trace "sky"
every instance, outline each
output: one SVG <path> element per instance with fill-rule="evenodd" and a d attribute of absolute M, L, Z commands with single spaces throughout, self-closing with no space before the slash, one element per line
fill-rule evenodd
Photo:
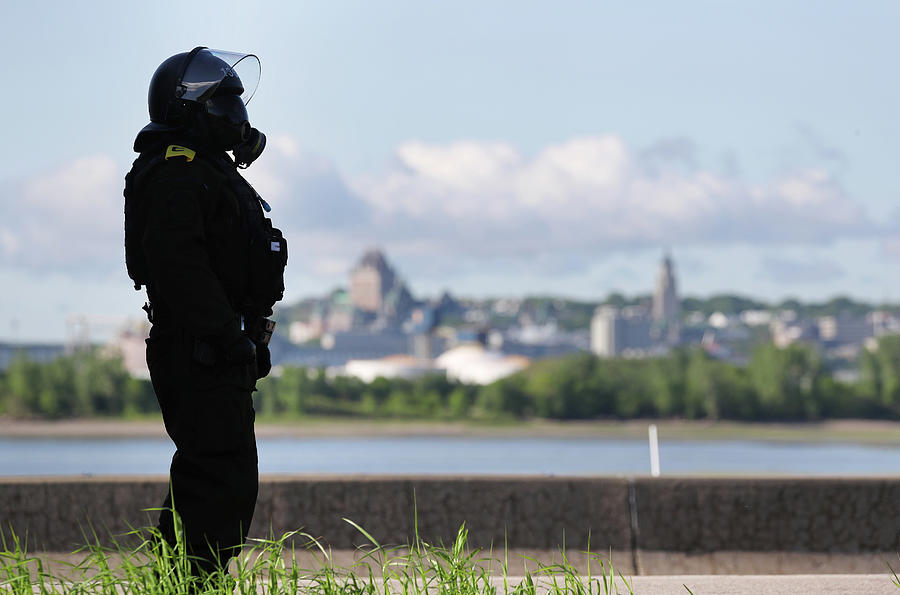
<path fill-rule="evenodd" d="M 121 193 L 135 135 L 148 121 L 146 97 L 150 76 L 166 57 L 199 46 L 257 54 L 262 64 L 261 84 L 248 106 L 252 124 L 267 134 L 270 144 L 245 175 L 273 208 L 271 216 L 289 240 L 286 303 L 346 285 L 348 272 L 366 248 L 380 247 L 420 299 L 449 291 L 470 297 L 548 294 L 598 301 L 611 292 L 650 293 L 661 256 L 672 254 L 681 294 L 701 297 L 728 291 L 773 302 L 790 297 L 818 302 L 841 294 L 873 302 L 900 301 L 900 186 L 895 161 L 900 153 L 900 78 L 896 73 L 900 4 L 892 1 L 565 1 L 370 1 L 161 2 L 10 3 L 4 10 L 1 112 L 5 116 L 0 173 L 0 340 L 61 341 L 73 316 L 88 315 L 99 321 L 139 315 L 144 296 L 132 288 L 124 268 Z"/>

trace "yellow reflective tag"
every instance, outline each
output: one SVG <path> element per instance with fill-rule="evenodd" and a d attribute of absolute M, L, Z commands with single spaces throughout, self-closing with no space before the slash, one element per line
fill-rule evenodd
<path fill-rule="evenodd" d="M 187 162 L 191 162 L 194 158 L 196 154 L 194 150 L 178 145 L 169 145 L 166 151 L 165 158 L 167 160 L 176 157 L 182 157 L 186 158 Z"/>

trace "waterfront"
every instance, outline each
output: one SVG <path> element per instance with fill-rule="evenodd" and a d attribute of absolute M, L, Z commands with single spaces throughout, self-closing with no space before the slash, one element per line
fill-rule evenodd
<path fill-rule="evenodd" d="M 329 473 L 345 475 L 374 474 L 435 474 L 640 475 L 649 473 L 649 453 L 646 439 L 598 439 L 579 437 L 510 437 L 409 435 L 405 436 L 260 437 L 259 441 L 260 473 Z M 662 440 L 660 455 L 662 473 L 684 475 L 776 475 L 833 476 L 896 475 L 900 464 L 900 445 L 733 440 L 678 440 Z M 0 438 L 0 476 L 51 475 L 166 474 L 173 447 L 167 439 L 151 437 L 129 438 L 6 438 Z"/>

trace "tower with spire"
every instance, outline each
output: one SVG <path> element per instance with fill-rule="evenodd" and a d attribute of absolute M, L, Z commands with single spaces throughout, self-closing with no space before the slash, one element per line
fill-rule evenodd
<path fill-rule="evenodd" d="M 350 274 L 350 300 L 353 306 L 361 316 L 361 324 L 366 326 L 372 324 L 382 328 L 399 325 L 408 318 L 415 303 L 414 299 L 403 280 L 398 276 L 380 249 L 375 248 L 367 250 Z"/>
<path fill-rule="evenodd" d="M 669 345 L 674 345 L 679 342 L 680 330 L 680 304 L 677 291 L 677 286 L 671 254 L 666 252 L 658 271 L 652 306 L 652 315 L 655 334 L 658 340 Z"/>

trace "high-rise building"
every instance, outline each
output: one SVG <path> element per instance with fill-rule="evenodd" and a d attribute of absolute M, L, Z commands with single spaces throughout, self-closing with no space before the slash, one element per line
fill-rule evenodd
<path fill-rule="evenodd" d="M 651 333 L 651 322 L 647 314 L 646 309 L 639 306 L 632 306 L 621 309 L 611 306 L 605 305 L 597 308 L 592 318 L 590 339 L 592 352 L 601 357 L 612 357 L 631 354 L 639 355 L 647 353 L 652 348 Z"/>
<path fill-rule="evenodd" d="M 371 249 L 366 252 L 350 274 L 350 292 L 351 302 L 354 307 L 365 312 L 378 313 L 382 310 L 386 296 L 393 289 L 396 282 L 396 276 L 393 270 L 388 264 L 382 252 L 377 249 Z"/>
<path fill-rule="evenodd" d="M 366 252 L 350 274 L 350 302 L 354 310 L 354 318 L 353 327 L 367 327 L 371 329 L 392 328 L 402 324 L 410 315 L 416 301 L 402 280 L 388 263 L 381 250 L 373 249 Z"/>
<path fill-rule="evenodd" d="M 664 343 L 671 344 L 678 343 L 680 326 L 679 322 L 680 314 L 680 304 L 677 292 L 677 285 L 675 277 L 673 263 L 670 255 L 666 254 L 661 263 L 657 276 L 657 280 L 652 302 L 652 315 L 655 333 L 658 339 Z"/>
<path fill-rule="evenodd" d="M 620 348 L 617 344 L 617 324 L 619 320 L 617 308 L 610 306 L 602 306 L 597 308 L 592 318 L 591 325 L 591 351 L 595 354 L 601 357 L 612 357 L 618 354 Z"/>

